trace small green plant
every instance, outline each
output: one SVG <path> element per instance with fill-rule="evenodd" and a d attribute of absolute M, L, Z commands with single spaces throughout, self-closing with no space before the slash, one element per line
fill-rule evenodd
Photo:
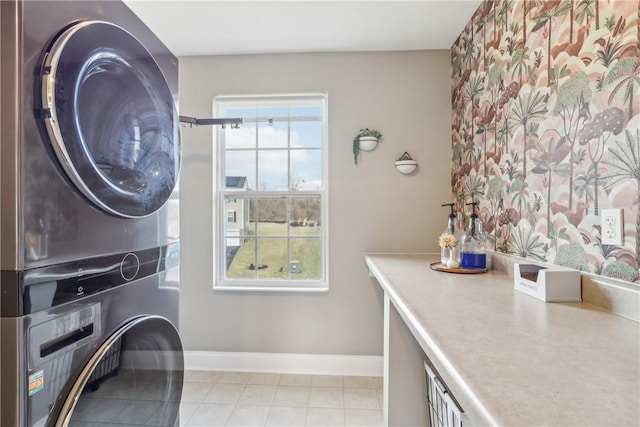
<path fill-rule="evenodd" d="M 361 128 L 358 132 L 356 136 L 353 141 L 353 149 L 354 161 L 357 166 L 358 162 L 358 158 L 360 153 L 360 139 L 363 137 L 374 137 L 379 140 L 382 138 L 382 134 L 376 130 L 371 130 L 367 128 Z"/>

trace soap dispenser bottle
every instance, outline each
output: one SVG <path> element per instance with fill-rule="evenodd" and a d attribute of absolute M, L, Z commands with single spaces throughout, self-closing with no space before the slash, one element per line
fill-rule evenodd
<path fill-rule="evenodd" d="M 460 261 L 461 268 L 484 269 L 487 267 L 486 260 L 486 237 L 483 230 L 482 225 L 477 216 L 476 211 L 477 202 L 474 202 L 466 204 L 472 206 L 472 212 L 470 218 L 469 225 L 462 238 Z"/>
<path fill-rule="evenodd" d="M 459 230 L 456 226 L 456 216 L 454 212 L 455 203 L 450 203 L 446 204 L 442 204 L 441 207 L 449 206 L 451 211 L 448 218 L 447 226 L 443 233 L 453 236 L 454 244 L 455 246 L 460 242 L 461 234 Z M 455 261 L 456 266 L 459 262 L 458 257 L 458 252 L 456 247 L 450 248 L 442 246 L 441 249 L 441 263 L 446 266 L 454 263 L 449 261 Z"/>

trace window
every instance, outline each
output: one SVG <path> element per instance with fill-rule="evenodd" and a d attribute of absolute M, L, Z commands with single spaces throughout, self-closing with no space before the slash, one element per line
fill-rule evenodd
<path fill-rule="evenodd" d="M 218 227 L 219 231 L 216 288 L 262 290 L 327 290 L 327 181 L 326 176 L 327 102 L 325 94 L 306 95 L 256 96 L 219 96 L 214 99 L 215 116 L 221 118 L 241 117 L 244 121 L 238 128 L 226 127 L 218 129 L 218 175 L 217 179 Z"/>

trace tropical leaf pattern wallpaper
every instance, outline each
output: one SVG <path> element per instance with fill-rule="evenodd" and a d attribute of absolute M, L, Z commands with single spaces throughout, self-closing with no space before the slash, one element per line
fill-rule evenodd
<path fill-rule="evenodd" d="M 640 282 L 640 1 L 636 0 L 484 0 L 452 47 L 452 187 L 458 210 L 469 212 L 465 203 L 479 201 L 479 216 L 495 250 L 539 261 L 549 262 L 631 282 Z M 600 217 L 602 209 L 624 209 L 624 245 L 616 246 L 602 244 Z"/>

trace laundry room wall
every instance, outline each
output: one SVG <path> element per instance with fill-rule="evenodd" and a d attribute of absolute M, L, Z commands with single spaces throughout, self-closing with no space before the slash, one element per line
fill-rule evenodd
<path fill-rule="evenodd" d="M 413 51 L 407 52 L 280 54 L 193 57 L 180 57 L 180 114 L 199 117 L 211 117 L 213 96 L 225 94 L 327 93 L 329 102 L 329 290 L 325 293 L 274 293 L 213 291 L 214 243 L 213 239 L 214 189 L 212 185 L 215 163 L 212 127 L 182 128 L 184 156 L 180 182 L 182 259 L 181 264 L 181 333 L 186 351 L 316 354 L 353 356 L 382 355 L 382 291 L 368 274 L 364 261 L 366 252 L 438 252 L 437 237 L 445 225 L 446 213 L 439 204 L 450 201 L 450 51 Z M 359 128 L 375 128 L 383 133 L 384 139 L 374 151 L 363 154 L 357 167 L 353 162 L 352 141 Z M 394 160 L 407 150 L 420 164 L 417 175 L 405 176 L 395 171 Z"/>

